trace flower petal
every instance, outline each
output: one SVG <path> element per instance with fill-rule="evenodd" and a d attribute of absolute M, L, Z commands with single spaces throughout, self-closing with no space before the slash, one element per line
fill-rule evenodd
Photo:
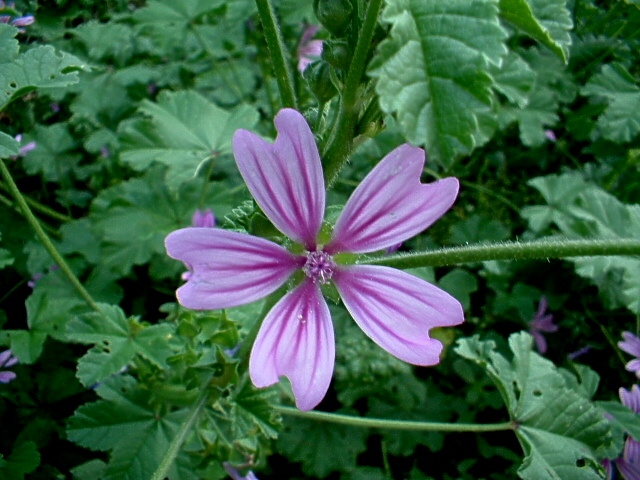
<path fill-rule="evenodd" d="M 618 342 L 618 347 L 622 350 L 636 357 L 640 357 L 640 340 L 637 336 L 630 332 L 626 331 L 622 333 L 623 341 Z"/>
<path fill-rule="evenodd" d="M 251 193 L 262 210 L 275 226 L 285 235 L 306 247 L 311 251 L 316 249 L 316 237 L 323 221 L 325 202 L 325 191 L 323 175 L 319 154 L 314 137 L 304 117 L 293 109 L 282 109 L 274 120 L 278 134 L 274 144 L 270 144 L 249 131 L 238 129 L 233 138 L 233 149 L 238 167 Z"/>
<path fill-rule="evenodd" d="M 6 371 L 0 371 L 0 383 L 8 383 L 16 378 L 17 376 L 14 372 Z"/>
<path fill-rule="evenodd" d="M 261 327 L 252 349 L 250 360 L 250 373 L 253 383 L 258 387 L 264 387 L 276 383 L 281 375 L 290 379 L 297 405 L 300 410 L 309 410 L 315 407 L 324 397 L 329 387 L 334 365 L 335 355 L 334 332 L 328 307 L 318 286 L 310 280 L 306 280 L 282 298 L 267 315 Z"/>
<path fill-rule="evenodd" d="M 334 273 L 333 279 L 346 307 L 362 330 L 375 342 L 393 355 L 406 362 L 418 365 L 433 365 L 438 363 L 442 347 L 440 342 L 429 337 L 429 328 L 458 325 L 464 321 L 463 311 L 460 303 L 447 293 L 417 277 L 393 268 L 378 266 L 359 265 L 339 268 Z"/>
<path fill-rule="evenodd" d="M 425 159 L 424 150 L 404 144 L 391 152 L 376 166 L 353 192 L 335 226 L 332 240 L 324 249 L 330 253 L 344 252 L 363 253 L 389 248 L 412 237 L 432 224 L 450 208 L 456 198 L 459 186 L 457 178 L 446 178 L 430 184 L 421 184 L 420 179 Z"/>
<path fill-rule="evenodd" d="M 191 227 L 178 230 L 168 235 L 165 242 L 169 256 L 185 263 L 191 271 L 187 283 L 177 290 L 178 301 L 184 306 L 193 309 L 217 309 L 246 304 L 266 296 L 282 286 L 291 274 L 304 264 L 304 257 L 297 257 L 273 242 L 246 234 L 219 229 Z"/>

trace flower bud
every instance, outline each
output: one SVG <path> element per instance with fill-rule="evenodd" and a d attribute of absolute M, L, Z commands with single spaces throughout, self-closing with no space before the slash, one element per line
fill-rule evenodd
<path fill-rule="evenodd" d="M 324 43 L 322 55 L 322 59 L 324 60 L 337 70 L 346 71 L 348 70 L 351 60 L 351 52 L 346 42 L 341 40 L 329 40 Z"/>
<path fill-rule="evenodd" d="M 316 16 L 322 25 L 335 37 L 342 37 L 351 22 L 353 8 L 350 0 L 314 0 L 314 9 Z"/>
<path fill-rule="evenodd" d="M 324 61 L 320 61 L 312 64 L 304 71 L 304 76 L 312 92 L 320 103 L 325 103 L 335 96 L 337 92 L 337 90 L 331 79 L 330 72 L 330 67 L 328 63 Z"/>

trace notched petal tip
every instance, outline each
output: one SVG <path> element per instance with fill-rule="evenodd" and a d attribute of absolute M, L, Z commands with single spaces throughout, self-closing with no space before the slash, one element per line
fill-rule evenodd
<path fill-rule="evenodd" d="M 297 406 L 300 410 L 309 410 L 315 407 L 324 397 L 329 387 L 332 376 L 335 356 L 334 334 L 328 307 L 318 287 L 310 281 L 306 281 L 287 294 L 273 307 L 262 324 L 251 353 L 249 369 L 252 381 L 258 388 L 275 384 L 282 375 L 290 379 Z"/>
<path fill-rule="evenodd" d="M 387 267 L 361 265 L 341 268 L 334 273 L 335 284 L 346 307 L 356 322 L 373 341 L 393 355 L 402 360 L 415 365 L 428 366 L 439 363 L 443 344 L 428 335 L 431 328 L 459 325 L 465 320 L 461 304 L 449 294 L 421 279 L 402 271 Z"/>
<path fill-rule="evenodd" d="M 279 230 L 293 240 L 315 250 L 315 241 L 323 220 L 325 203 L 325 191 L 320 158 L 313 134 L 303 116 L 293 109 L 282 109 L 276 117 L 275 123 L 278 134 L 274 144 L 269 143 L 252 133 L 245 130 L 238 130 L 233 136 L 233 150 L 237 165 L 251 193 L 264 213 Z"/>
<path fill-rule="evenodd" d="M 419 183 L 426 155 L 422 149 L 405 144 L 390 152 L 367 176 L 355 190 L 346 205 L 335 226 L 333 237 L 327 248 L 331 253 L 343 252 L 364 253 L 382 250 L 403 242 L 427 228 L 448 210 L 453 205 L 459 189 L 459 181 L 452 177 L 427 184 Z"/>

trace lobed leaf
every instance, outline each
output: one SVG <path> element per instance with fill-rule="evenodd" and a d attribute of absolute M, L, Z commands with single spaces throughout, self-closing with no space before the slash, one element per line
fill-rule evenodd
<path fill-rule="evenodd" d="M 39 46 L 21 54 L 12 61 L 0 64 L 0 109 L 4 108 L 7 104 L 24 94 L 37 88 L 56 87 L 63 87 L 78 82 L 78 70 L 88 70 L 87 65 L 75 56 L 66 53 L 58 52 L 51 46 Z"/>
<path fill-rule="evenodd" d="M 619 63 L 604 65 L 600 73 L 594 75 L 582 89 L 581 94 L 587 96 L 599 96 L 607 98 L 608 104 L 602 115 L 598 118 L 597 125 L 605 138 L 614 142 L 623 143 L 632 141 L 640 132 L 640 87 L 636 79 Z"/>
<path fill-rule="evenodd" d="M 386 114 L 395 114 L 401 129 L 408 141 L 416 145 L 423 145 L 433 158 L 445 165 L 450 165 L 457 156 L 472 151 L 481 132 L 482 116 L 489 111 L 492 103 L 492 79 L 488 69 L 490 64 L 499 65 L 507 51 L 504 42 L 507 35 L 498 20 L 498 0 L 481 1 L 453 0 L 445 2 L 437 0 L 390 0 L 387 4 L 382 16 L 383 20 L 391 25 L 390 35 L 380 46 L 371 66 L 370 75 L 377 79 L 376 89 L 379 95 L 381 108 Z"/>
<path fill-rule="evenodd" d="M 108 378 L 96 391 L 103 399 L 80 407 L 69 420 L 67 434 L 69 439 L 89 449 L 105 451 L 113 450 L 106 469 L 104 480 L 134 480 L 142 478 L 150 478 L 165 455 L 168 447 L 180 426 L 186 419 L 188 412 L 186 408 L 159 415 L 150 402 L 150 393 L 138 385 L 132 377 L 121 376 Z"/>
<path fill-rule="evenodd" d="M 527 332 L 510 335 L 509 344 L 513 357 L 510 361 L 497 351 L 494 341 L 481 341 L 476 337 L 460 340 L 456 351 L 462 356 L 477 363 L 485 369 L 502 394 L 511 418 L 516 426 L 515 431 L 525 453 L 525 458 L 518 472 L 522 479 L 541 480 L 558 480 L 568 478 L 580 480 L 600 479 L 602 471 L 599 461 L 605 453 L 615 455 L 615 442 L 620 439 L 614 436 L 611 426 L 601 410 L 584 395 L 584 389 L 578 387 L 578 380 L 566 382 L 567 372 L 562 372 L 551 362 L 532 351 L 533 339 Z"/>
<path fill-rule="evenodd" d="M 12 137 L 0 131 L 0 158 L 7 158 L 13 156 L 18 156 L 20 143 Z"/>
<path fill-rule="evenodd" d="M 74 342 L 96 344 L 92 349 L 79 360 L 77 375 L 82 384 L 88 387 L 102 381 L 123 369 L 138 354 L 150 361 L 160 368 L 164 366 L 166 359 L 174 352 L 170 343 L 174 328 L 167 324 L 153 325 L 144 327 L 133 318 L 127 319 L 121 309 L 116 306 L 102 304 L 101 308 L 102 312 L 92 312 L 73 319 L 67 325 L 67 334 L 70 340 Z"/>
<path fill-rule="evenodd" d="M 160 94 L 157 104 L 146 100 L 139 110 L 150 118 L 127 124 L 123 132 L 123 149 L 121 159 L 135 169 L 141 171 L 146 170 L 152 163 L 157 162 L 168 166 L 166 181 L 170 189 L 175 190 L 183 183 L 193 178 L 203 162 L 210 158 L 231 152 L 231 139 L 236 128 L 252 128 L 258 120 L 258 112 L 252 107 L 243 105 L 231 111 L 221 109 L 194 91 L 168 92 Z"/>
<path fill-rule="evenodd" d="M 640 205 L 625 205 L 612 195 L 595 185 L 588 183 L 578 173 L 569 173 L 559 176 L 553 175 L 531 179 L 529 183 L 541 192 L 548 204 L 523 208 L 522 216 L 527 218 L 532 229 L 539 231 L 553 223 L 566 235 L 573 238 L 637 238 L 640 234 Z M 575 264 L 577 273 L 595 283 L 611 308 L 615 308 L 624 305 L 635 313 L 640 313 L 640 260 L 633 257 L 590 257 L 569 259 Z"/>
<path fill-rule="evenodd" d="M 566 5 L 566 0 L 500 0 L 500 16 L 525 33 L 547 47 L 566 63 L 568 59 L 569 49 L 571 42 L 570 31 L 573 25 L 570 13 Z"/>

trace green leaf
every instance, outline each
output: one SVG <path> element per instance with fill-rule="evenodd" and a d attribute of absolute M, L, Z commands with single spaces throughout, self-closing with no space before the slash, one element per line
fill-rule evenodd
<path fill-rule="evenodd" d="M 500 112 L 500 123 L 503 128 L 511 123 L 515 121 L 519 124 L 520 138 L 523 144 L 530 147 L 537 147 L 548 141 L 545 135 L 545 130 L 558 122 L 559 118 L 556 112 L 558 107 L 552 91 L 546 88 L 539 88 L 534 90 L 528 98 L 528 102 L 525 108 L 504 107 Z"/>
<path fill-rule="evenodd" d="M 0 131 L 0 158 L 8 158 L 19 154 L 19 149 L 20 145 L 18 141 L 12 137 Z"/>
<path fill-rule="evenodd" d="M 67 324 L 67 334 L 70 341 L 88 344 L 97 344 L 79 360 L 77 375 L 82 384 L 88 387 L 104 380 L 124 368 L 138 354 L 161 368 L 165 365 L 166 359 L 174 353 L 170 343 L 174 332 L 173 326 L 166 324 L 143 326 L 134 318 L 127 319 L 121 309 L 116 306 L 101 304 L 102 313 L 92 312 L 76 318 Z"/>
<path fill-rule="evenodd" d="M 0 476 L 5 480 L 24 480 L 24 475 L 33 471 L 40 465 L 40 456 L 35 443 L 31 441 L 27 441 L 16 446 L 12 452 L 0 466 Z"/>
<path fill-rule="evenodd" d="M 121 276 L 128 274 L 133 265 L 139 265 L 149 262 L 162 261 L 164 270 L 177 275 L 180 263 L 167 258 L 163 240 L 171 231 L 190 225 L 192 215 L 199 204 L 212 209 L 217 217 L 224 217 L 243 197 L 243 191 L 229 192 L 228 184 L 218 182 L 210 183 L 206 196 L 202 199 L 203 185 L 202 179 L 186 183 L 178 190 L 177 197 L 169 192 L 164 183 L 164 167 L 150 168 L 144 177 L 132 179 L 102 191 L 92 204 L 92 219 L 96 233 L 102 240 L 103 246 L 102 264 Z"/>
<path fill-rule="evenodd" d="M 96 390 L 103 399 L 80 407 L 69 420 L 67 431 L 68 438 L 86 448 L 104 451 L 112 450 L 103 480 L 136 480 L 142 478 L 150 478 L 166 453 L 170 443 L 189 413 L 185 408 L 160 415 L 152 406 L 150 399 L 151 392 L 137 384 L 131 376 L 110 377 Z M 170 478 L 176 478 L 171 471 Z"/>
<path fill-rule="evenodd" d="M 573 25 L 570 13 L 566 6 L 566 0 L 500 0 L 500 16 L 551 50 L 566 63 L 568 58 L 568 51 L 571 44 L 570 31 Z"/>
<path fill-rule="evenodd" d="M 640 441 L 640 414 L 636 413 L 626 406 L 618 402 L 610 401 L 601 401 L 596 404 L 613 418 L 613 421 L 620 429 L 625 431 L 637 441 Z"/>
<path fill-rule="evenodd" d="M 123 151 L 120 158 L 134 169 L 144 171 L 155 161 L 168 166 L 166 181 L 169 188 L 175 190 L 181 184 L 195 176 L 200 165 L 207 159 L 231 152 L 231 141 L 234 131 L 240 128 L 252 129 L 258 119 L 258 112 L 252 107 L 243 105 L 231 111 L 221 109 L 194 91 L 163 92 L 156 103 L 145 101 L 139 110 L 151 118 L 127 124 L 123 132 Z"/>
<path fill-rule="evenodd" d="M 600 72 L 592 77 L 582 90 L 581 94 L 587 96 L 598 96 L 605 97 L 609 103 L 603 114 L 598 118 L 597 125 L 605 138 L 617 143 L 630 142 L 640 131 L 640 88 L 637 81 L 621 64 L 616 64 L 605 65 Z"/>
<path fill-rule="evenodd" d="M 128 25 L 113 22 L 103 23 L 93 20 L 81 24 L 75 28 L 69 29 L 69 33 L 77 37 L 84 43 L 90 57 L 98 60 L 108 56 L 121 64 L 127 61 L 133 55 L 136 42 L 132 28 Z"/>
<path fill-rule="evenodd" d="M 82 157 L 77 153 L 70 153 L 79 145 L 69 132 L 68 127 L 65 123 L 57 123 L 50 126 L 36 126 L 35 133 L 36 148 L 29 152 L 22 162 L 27 172 L 32 175 L 39 173 L 43 175 L 44 179 L 51 182 L 60 182 L 66 180 L 77 166 Z"/>
<path fill-rule="evenodd" d="M 163 24 L 182 23 L 187 24 L 201 15 L 219 6 L 223 2 L 220 0 L 186 0 L 179 2 L 175 2 L 168 0 L 157 0 L 148 2 L 148 5 L 143 8 L 138 9 L 134 14 L 134 19 L 141 23 L 156 24 Z"/>
<path fill-rule="evenodd" d="M 478 290 L 478 283 L 476 277 L 465 270 L 460 268 L 457 268 L 450 271 L 438 281 L 438 286 L 452 295 L 460 301 L 464 309 L 467 310 L 470 308 L 470 294 Z"/>
<path fill-rule="evenodd" d="M 2 333 L 8 337 L 10 341 L 10 347 L 14 355 L 19 359 L 20 363 L 27 364 L 33 364 L 38 359 L 42 352 L 46 340 L 48 336 L 46 333 L 29 330 L 4 330 Z"/>
<path fill-rule="evenodd" d="M 8 103 L 22 95 L 36 88 L 55 87 L 61 87 L 78 82 L 78 70 L 88 69 L 85 63 L 74 56 L 69 54 L 58 52 L 51 46 L 39 46 L 21 54 L 14 60 L 0 65 L 0 109 L 4 108 Z"/>
<path fill-rule="evenodd" d="M 18 56 L 19 50 L 19 42 L 14 38 L 18 32 L 17 28 L 5 23 L 0 23 L 0 64 L 8 63 Z"/>
<path fill-rule="evenodd" d="M 270 392 L 265 392 L 256 388 L 249 382 L 245 382 L 242 387 L 234 396 L 230 417 L 234 419 L 235 428 L 242 434 L 252 431 L 257 427 L 266 437 L 274 439 L 278 437 L 278 428 L 281 422 L 279 417 L 273 410 L 269 401 L 272 396 Z"/>
<path fill-rule="evenodd" d="M 524 108 L 529 102 L 529 97 L 536 79 L 536 73 L 532 70 L 527 62 L 514 52 L 510 51 L 506 56 L 500 65 L 491 64 L 490 67 L 494 81 L 494 88 L 507 97 L 510 102 Z"/>
<path fill-rule="evenodd" d="M 366 449 L 367 430 L 320 422 L 315 422 L 304 419 L 294 419 L 286 418 L 285 426 L 277 441 L 278 449 L 294 461 L 302 462 L 302 468 L 307 475 L 323 478 L 333 471 L 337 470 L 342 471 L 352 468 L 356 463 L 356 457 Z"/>
<path fill-rule="evenodd" d="M 625 205 L 612 195 L 595 185 L 590 184 L 583 180 L 579 174 L 569 173 L 561 176 L 538 177 L 528 182 L 542 193 L 549 205 L 528 207 L 522 210 L 522 216 L 528 219 L 532 228 L 537 231 L 554 222 L 565 236 L 575 238 L 638 238 L 640 234 L 640 205 Z M 590 257 L 569 259 L 576 265 L 576 273 L 591 280 L 600 290 L 610 308 L 615 308 L 624 305 L 635 313 L 640 313 L 640 260 L 633 257 L 621 257 Z"/>
<path fill-rule="evenodd" d="M 430 156 L 445 165 L 450 165 L 457 156 L 470 152 L 474 147 L 481 128 L 479 119 L 490 110 L 492 102 L 492 79 L 489 72 L 489 64 L 499 65 L 507 51 L 504 42 L 507 35 L 498 21 L 498 0 L 481 1 L 453 0 L 445 2 L 438 0 L 389 0 L 381 18 L 392 26 L 389 37 L 381 43 L 369 73 L 378 80 L 376 86 L 382 110 L 388 114 L 395 114 L 401 129 L 408 141 L 417 145 L 424 145 Z"/>
<path fill-rule="evenodd" d="M 494 341 L 481 341 L 476 337 L 460 340 L 456 351 L 462 356 L 479 364 L 487 373 L 501 392 L 510 416 L 516 426 L 516 434 L 526 455 L 518 473 L 524 480 L 557 480 L 569 478 L 579 480 L 601 479 L 602 469 L 598 462 L 603 455 L 616 455 L 615 446 L 617 440 L 601 409 L 584 396 L 584 389 L 574 388 L 578 382 L 566 382 L 565 377 L 569 372 L 562 372 L 551 362 L 532 351 L 533 339 L 527 332 L 510 335 L 509 344 L 513 357 L 510 361 L 497 351 Z"/>

